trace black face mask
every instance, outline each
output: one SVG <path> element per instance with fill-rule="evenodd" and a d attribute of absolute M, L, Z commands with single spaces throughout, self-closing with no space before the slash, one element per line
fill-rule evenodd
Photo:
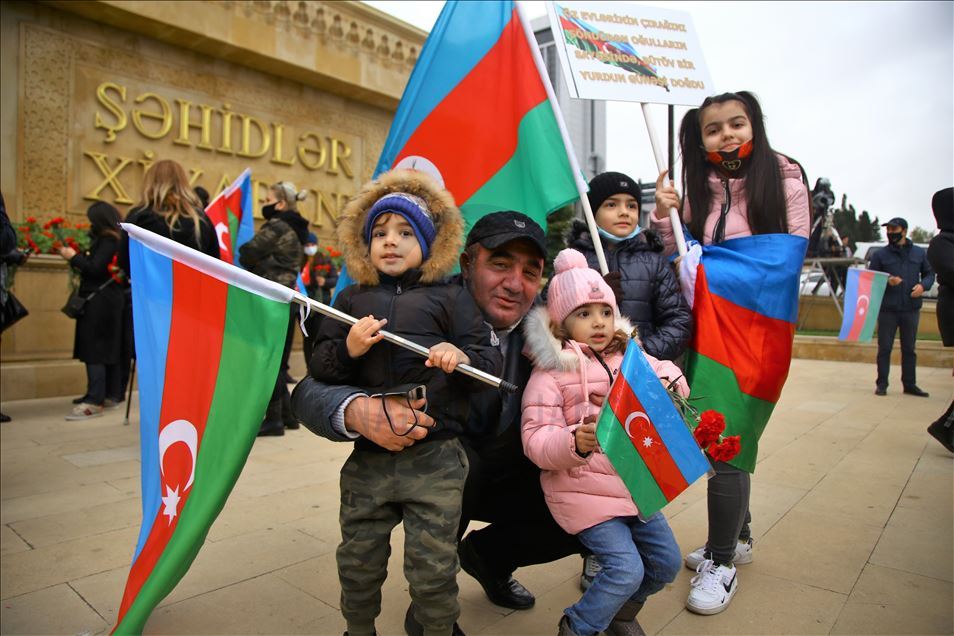
<path fill-rule="evenodd" d="M 737 149 L 728 152 L 718 151 L 707 152 L 706 156 L 707 160 L 714 165 L 729 173 L 733 173 L 739 171 L 746 163 L 753 150 L 753 145 L 751 139 L 740 145 Z"/>
<path fill-rule="evenodd" d="M 890 232 L 886 234 L 889 244 L 896 245 L 900 243 L 903 236 L 903 232 Z"/>
<path fill-rule="evenodd" d="M 263 217 L 267 220 L 269 220 L 279 213 L 276 207 L 277 203 L 272 203 L 262 207 L 262 211 Z"/>

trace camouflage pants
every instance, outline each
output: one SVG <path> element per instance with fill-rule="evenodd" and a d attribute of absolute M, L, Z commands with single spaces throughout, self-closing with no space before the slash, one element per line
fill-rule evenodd
<path fill-rule="evenodd" d="M 351 636 L 371 634 L 381 605 L 381 587 L 387 575 L 391 530 L 403 520 L 405 533 L 404 569 L 417 620 L 423 625 L 425 634 L 448 634 L 459 615 L 457 573 L 459 568 L 456 536 L 461 510 L 462 495 L 468 467 L 466 455 L 458 440 L 430 440 L 395 453 L 355 450 L 342 467 L 340 484 L 341 496 L 340 520 L 342 539 L 336 554 L 341 588 L 341 609 Z"/>

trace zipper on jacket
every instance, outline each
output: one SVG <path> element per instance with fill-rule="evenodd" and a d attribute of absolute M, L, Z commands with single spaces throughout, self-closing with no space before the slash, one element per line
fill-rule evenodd
<path fill-rule="evenodd" d="M 722 178 L 723 193 L 724 198 L 720 213 L 720 217 L 713 232 L 712 243 L 719 243 L 724 240 L 726 220 L 729 209 L 731 205 L 731 196 L 728 179 Z"/>
<path fill-rule="evenodd" d="M 608 375 L 610 386 L 613 382 L 613 375 L 610 369 L 603 359 L 599 353 L 591 349 L 594 356 L 599 362 L 607 373 Z"/>

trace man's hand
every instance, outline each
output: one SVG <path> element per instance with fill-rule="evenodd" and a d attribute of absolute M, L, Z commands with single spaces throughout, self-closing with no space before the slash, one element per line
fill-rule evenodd
<path fill-rule="evenodd" d="M 584 418 L 582 425 L 575 430 L 575 440 L 577 453 L 584 456 L 597 448 L 596 429 L 596 421 L 597 419 L 595 415 L 591 415 Z"/>
<path fill-rule="evenodd" d="M 922 296 L 924 292 L 924 286 L 919 283 L 914 285 L 910 294 L 912 298 L 918 298 Z"/>
<path fill-rule="evenodd" d="M 890 276 L 888 280 L 888 285 L 892 286 L 896 286 L 902 283 L 902 278 L 898 276 Z"/>
<path fill-rule="evenodd" d="M 357 358 L 363 355 L 376 343 L 383 339 L 383 335 L 379 332 L 387 323 L 387 319 L 376 320 L 373 316 L 369 315 L 357 321 L 350 329 L 346 340 L 346 344 L 348 353 L 351 358 Z"/>
<path fill-rule="evenodd" d="M 407 400 L 399 396 L 389 396 L 385 398 L 363 396 L 354 399 L 349 403 L 344 412 L 345 428 L 349 431 L 355 433 L 390 451 L 400 451 L 426 436 L 434 423 L 434 419 L 422 411 L 427 401 L 423 399 L 411 402 L 411 408 L 408 408 Z M 382 400 L 387 400 L 387 413 L 390 418 L 391 424 L 385 415 Z M 417 426 L 413 426 L 416 417 Z"/>
<path fill-rule="evenodd" d="M 429 356 L 425 363 L 425 366 L 432 367 L 437 367 L 448 373 L 452 373 L 459 364 L 470 364 L 470 359 L 457 347 L 447 342 L 443 342 L 432 346 L 429 350 Z"/>

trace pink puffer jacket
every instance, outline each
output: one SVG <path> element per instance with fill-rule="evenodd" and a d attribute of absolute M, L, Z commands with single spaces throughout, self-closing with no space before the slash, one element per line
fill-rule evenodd
<path fill-rule="evenodd" d="M 534 369 L 523 395 L 522 410 L 522 437 L 525 454 L 542 469 L 541 481 L 546 500 L 553 517 L 566 532 L 574 534 L 612 518 L 636 515 L 638 511 L 628 490 L 604 454 L 598 449 L 585 458 L 576 453 L 574 433 L 586 415 L 597 415 L 600 407 L 589 402 L 588 396 L 594 393 L 607 394 L 611 384 L 610 375 L 588 347 L 572 341 L 562 345 L 549 330 L 549 317 L 544 307 L 537 307 L 524 321 L 526 352 L 534 362 Z M 681 377 L 682 373 L 672 362 L 659 360 L 646 355 L 657 376 L 671 380 Z M 606 357 L 604 361 L 615 379 L 623 357 L 621 352 Z M 624 318 L 617 318 L 617 328 L 630 333 L 633 329 Z M 688 396 L 688 387 L 683 378 L 679 383 L 680 391 Z"/>
<path fill-rule="evenodd" d="M 708 187 L 711 195 L 708 216 L 706 220 L 703 245 L 712 244 L 712 238 L 725 198 L 725 187 L 727 184 L 730 200 L 730 207 L 726 219 L 724 240 L 752 235 L 747 216 L 747 204 L 745 194 L 745 179 L 723 179 L 715 170 L 709 170 Z M 786 204 L 788 233 L 808 238 L 810 230 L 810 205 L 808 189 L 802 180 L 800 167 L 784 156 L 777 155 L 782 178 Z M 668 211 L 662 212 L 656 209 L 651 216 L 652 229 L 656 230 L 664 245 L 666 254 L 671 254 L 676 251 L 670 218 Z M 683 217 L 687 225 L 692 215 L 687 197 L 683 197 Z"/>

